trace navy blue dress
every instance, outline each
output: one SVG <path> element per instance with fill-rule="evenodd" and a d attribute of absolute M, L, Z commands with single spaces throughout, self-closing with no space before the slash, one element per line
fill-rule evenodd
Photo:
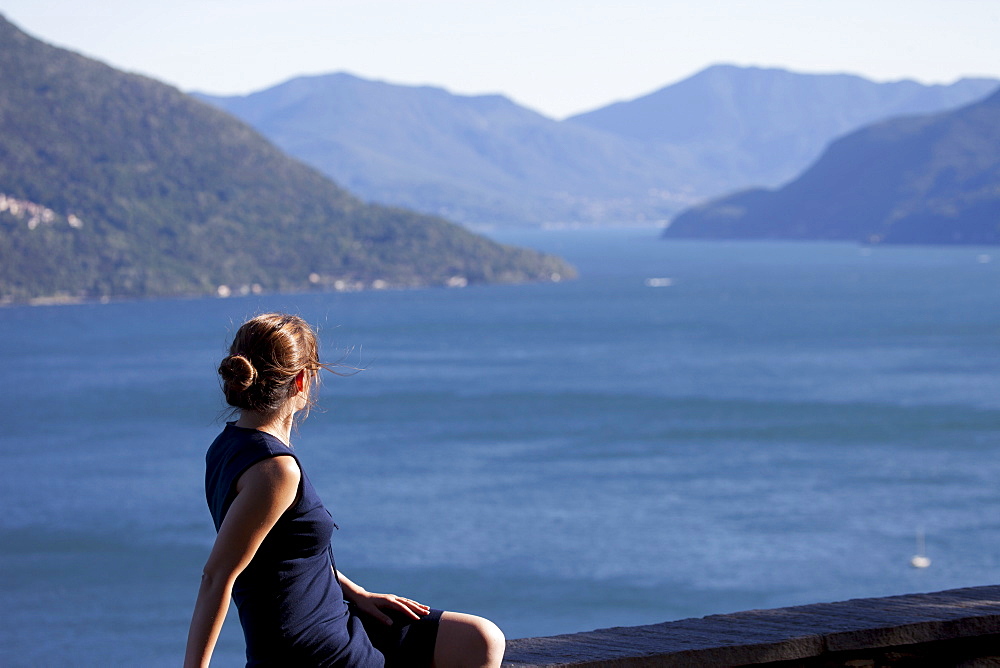
<path fill-rule="evenodd" d="M 383 668 L 384 656 L 372 646 L 361 620 L 344 600 L 342 590 L 333 572 L 333 557 L 330 540 L 335 524 L 303 470 L 298 499 L 281 517 L 268 534 L 248 566 L 236 579 L 233 594 L 246 640 L 248 668 L 303 666 L 320 667 Z M 206 456 L 206 497 L 217 531 L 236 495 L 236 480 L 251 466 L 265 459 L 277 456 L 290 456 L 299 461 L 293 451 L 276 438 L 266 433 L 229 424 L 210 446 Z"/>

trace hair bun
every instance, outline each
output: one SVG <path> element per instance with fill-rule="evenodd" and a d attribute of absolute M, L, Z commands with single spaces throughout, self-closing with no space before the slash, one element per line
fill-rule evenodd
<path fill-rule="evenodd" d="M 219 373 L 227 384 L 240 391 L 246 390 L 253 384 L 257 377 L 257 371 L 249 360 L 242 355 L 231 355 L 222 361 L 219 368 Z"/>

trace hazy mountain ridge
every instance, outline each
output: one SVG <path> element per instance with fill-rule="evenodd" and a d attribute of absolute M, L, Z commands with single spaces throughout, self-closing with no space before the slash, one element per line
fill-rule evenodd
<path fill-rule="evenodd" d="M 439 88 L 401 86 L 340 74 L 303 77 L 243 97 L 200 96 L 247 121 L 290 153 L 306 161 L 365 198 L 447 215 L 466 223 L 534 223 L 557 222 L 608 223 L 664 220 L 699 200 L 738 188 L 781 183 L 806 167 L 832 138 L 874 119 L 957 106 L 988 94 L 1000 81 L 967 79 L 948 86 L 926 86 L 910 81 L 881 84 L 850 75 L 810 75 L 756 68 L 714 66 L 655 93 L 556 122 L 499 96 L 460 96 Z"/>
<path fill-rule="evenodd" d="M 219 289 L 296 290 L 373 284 L 398 286 L 549 278 L 554 274 L 572 276 L 572 269 L 557 259 L 496 244 L 441 219 L 361 202 L 312 168 L 290 158 L 247 125 L 168 86 L 145 77 L 122 73 L 98 62 L 36 40 L 0 18 L 0 188 L 9 204 L 0 214 L 0 302 L 58 295 L 69 297 L 144 296 L 211 293 Z M 20 213 L 30 205 L 47 212 L 33 224 Z"/>
<path fill-rule="evenodd" d="M 694 153 L 704 174 L 703 185 L 718 192 L 751 186 L 776 186 L 794 177 L 816 160 L 832 139 L 876 121 L 903 115 L 920 114 L 955 108 L 984 97 L 1000 87 L 1000 81 L 988 79 L 963 79 L 949 85 L 923 85 L 911 80 L 880 83 L 850 74 L 803 74 L 780 69 L 718 65 L 706 69 L 685 80 L 636 99 L 571 117 L 569 121 L 639 141 L 651 146 L 668 146 Z"/>
<path fill-rule="evenodd" d="M 661 183 L 662 164 L 631 142 L 578 126 L 559 123 L 518 105 L 503 96 L 455 96 L 440 88 L 400 86 L 339 74 L 299 78 L 244 97 L 198 96 L 244 119 L 285 149 L 370 200 L 412 207 L 469 222 L 534 223 L 567 220 L 595 221 L 607 216 L 630 219 L 643 215 L 664 218 L 678 207 Z"/>
<path fill-rule="evenodd" d="M 888 120 L 866 127 L 837 140 L 811 168 L 778 191 L 759 189 L 732 194 L 679 214 L 664 234 L 671 238 L 755 238 L 853 240 L 871 242 L 938 244 L 1000 244 L 1000 91 L 984 100 L 950 112 Z"/>

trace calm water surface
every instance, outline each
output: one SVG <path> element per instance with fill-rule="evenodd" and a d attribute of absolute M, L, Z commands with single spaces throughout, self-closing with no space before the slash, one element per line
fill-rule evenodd
<path fill-rule="evenodd" d="M 202 489 L 204 450 L 220 428 L 223 409 L 213 371 L 236 324 L 259 310 L 291 310 L 320 325 L 325 352 L 367 370 L 350 378 L 327 378 L 321 404 L 297 434 L 296 446 L 313 481 L 342 528 L 334 537 L 339 565 L 369 589 L 404 593 L 433 605 L 492 617 L 512 638 L 653 622 L 734 610 L 996 583 L 1000 572 L 1000 248 L 861 248 L 847 244 L 659 242 L 652 230 L 507 232 L 501 239 L 554 251 L 577 264 L 582 279 L 556 284 L 0 309 L 0 505 L 0 603 L 9 621 L 0 627 L 0 664 L 14 666 L 178 665 L 202 565 L 214 536 Z M 215 664 L 242 666 L 242 635 L 231 615 Z M 910 569 L 917 529 L 926 531 L 930 569 Z"/>

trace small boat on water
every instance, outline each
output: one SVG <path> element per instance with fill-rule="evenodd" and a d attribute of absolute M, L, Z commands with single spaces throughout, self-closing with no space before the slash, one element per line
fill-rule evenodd
<path fill-rule="evenodd" d="M 669 287 L 673 285 L 673 279 L 665 277 L 654 277 L 645 279 L 644 284 L 648 287 Z"/>
<path fill-rule="evenodd" d="M 921 530 L 917 532 L 917 553 L 910 559 L 910 565 L 915 568 L 928 568 L 931 564 L 931 560 L 925 554 L 925 543 L 924 532 Z"/>

